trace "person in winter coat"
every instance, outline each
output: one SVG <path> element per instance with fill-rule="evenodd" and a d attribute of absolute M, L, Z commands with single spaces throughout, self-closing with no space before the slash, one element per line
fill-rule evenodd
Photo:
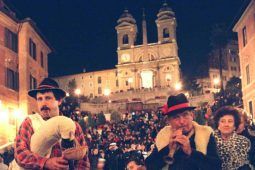
<path fill-rule="evenodd" d="M 210 127 L 198 125 L 196 122 L 193 122 L 193 112 L 191 111 L 196 108 L 190 106 L 188 101 L 185 95 L 181 93 L 177 95 L 173 95 L 168 98 L 167 104 L 164 105 L 162 109 L 163 115 L 168 117 L 167 119 L 169 126 L 166 126 L 158 132 L 155 142 L 155 147 L 151 154 L 146 158 L 145 163 L 147 169 L 150 170 L 168 169 L 175 170 L 216 170 L 221 168 L 221 162 L 216 149 L 216 145 L 214 137 L 212 133 L 213 131 Z"/>

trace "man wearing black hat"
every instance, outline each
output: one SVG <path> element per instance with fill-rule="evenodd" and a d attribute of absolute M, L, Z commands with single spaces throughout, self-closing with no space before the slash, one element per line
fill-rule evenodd
<path fill-rule="evenodd" d="M 169 97 L 167 103 L 163 106 L 162 111 L 164 116 L 167 116 L 167 122 L 170 126 L 165 126 L 157 135 L 155 142 L 155 147 L 153 151 L 147 158 L 145 161 L 146 163 L 146 168 L 150 170 L 164 169 L 179 170 L 214 170 L 221 169 L 221 162 L 218 156 L 214 137 L 212 135 L 212 129 L 207 126 L 202 126 L 193 121 L 193 115 L 192 111 L 196 107 L 191 107 L 185 95 L 183 93 L 178 95 Z"/>
<path fill-rule="evenodd" d="M 38 130 L 38 127 L 42 125 L 41 122 L 51 119 L 53 117 L 60 115 L 59 108 L 60 103 L 61 104 L 62 100 L 66 95 L 65 91 L 59 88 L 58 84 L 53 80 L 49 78 L 45 78 L 40 84 L 38 88 L 29 91 L 28 95 L 36 99 L 39 112 L 33 115 L 29 115 L 22 123 L 19 129 L 19 131 L 16 137 L 14 146 L 15 148 L 15 159 L 20 169 L 68 169 L 68 162 L 62 155 L 62 151 L 59 142 L 54 145 L 50 153 L 45 157 L 43 157 L 36 153 L 32 152 L 30 144 L 32 135 Z M 78 123 L 75 123 L 76 128 L 75 131 L 75 138 L 81 146 L 85 146 L 86 144 L 84 139 L 84 135 L 81 128 Z M 77 161 L 75 165 L 76 169 L 89 169 L 90 167 L 89 161 L 87 155 L 81 160 Z M 13 167 L 13 169 L 18 169 L 15 167 Z M 48 126 L 43 128 L 49 128 Z M 15 165 L 15 161 L 13 165 Z"/>

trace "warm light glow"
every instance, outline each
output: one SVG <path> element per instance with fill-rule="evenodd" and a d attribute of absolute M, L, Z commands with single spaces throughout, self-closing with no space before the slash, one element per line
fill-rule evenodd
<path fill-rule="evenodd" d="M 104 94 L 105 96 L 109 96 L 111 92 L 111 90 L 109 89 L 104 89 Z"/>
<path fill-rule="evenodd" d="M 66 93 L 66 96 L 69 97 L 71 95 L 68 93 Z"/>
<path fill-rule="evenodd" d="M 187 92 L 186 91 L 185 95 L 188 99 L 189 97 L 189 93 Z"/>
<path fill-rule="evenodd" d="M 24 115 L 22 113 L 20 109 L 15 109 L 14 112 L 13 117 L 14 115 L 15 119 L 19 120 L 17 121 L 22 121 L 24 119 Z"/>
<path fill-rule="evenodd" d="M 129 77 L 131 78 L 128 78 L 128 82 L 129 84 L 133 83 L 133 78 Z"/>
<path fill-rule="evenodd" d="M 179 82 L 175 84 L 175 90 L 181 90 L 182 88 L 182 84 Z"/>
<path fill-rule="evenodd" d="M 3 109 L 3 107 L 1 107 L 0 112 L 0 124 L 3 123 L 8 123 L 9 117 L 8 118 L 8 113 L 6 109 Z"/>
<path fill-rule="evenodd" d="M 213 82 L 214 85 L 218 85 L 220 83 L 220 79 L 219 78 L 215 78 L 214 77 Z"/>
<path fill-rule="evenodd" d="M 79 96 L 81 94 L 81 90 L 79 89 L 75 89 L 75 94 Z"/>
<path fill-rule="evenodd" d="M 142 87 L 147 88 L 152 88 L 153 86 L 153 72 L 149 70 L 145 71 L 143 71 L 141 72 L 142 82 Z"/>
<path fill-rule="evenodd" d="M 166 78 L 167 81 L 170 81 L 172 78 L 171 74 L 167 74 L 165 78 Z"/>

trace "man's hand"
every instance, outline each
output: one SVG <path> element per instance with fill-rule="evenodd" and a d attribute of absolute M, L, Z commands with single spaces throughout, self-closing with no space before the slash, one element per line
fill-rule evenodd
<path fill-rule="evenodd" d="M 174 139 L 173 141 L 179 143 L 180 145 L 180 146 L 184 152 L 185 153 L 188 155 L 191 155 L 192 149 L 190 145 L 190 142 L 188 137 L 184 135 L 177 135 Z"/>
<path fill-rule="evenodd" d="M 62 157 L 52 157 L 54 158 L 49 158 L 46 162 L 45 164 L 45 168 L 51 170 L 68 170 L 69 166 L 68 165 L 68 161 Z"/>

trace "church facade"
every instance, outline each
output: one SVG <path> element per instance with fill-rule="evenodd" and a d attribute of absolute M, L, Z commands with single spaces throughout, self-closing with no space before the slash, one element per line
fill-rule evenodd
<path fill-rule="evenodd" d="M 143 43 L 139 45 L 135 44 L 138 31 L 136 21 L 127 9 L 125 10 L 118 20 L 115 28 L 117 33 L 117 52 L 118 62 L 115 68 L 108 70 L 104 70 L 92 72 L 88 72 L 77 74 L 58 77 L 53 78 L 60 84 L 60 86 L 68 92 L 68 85 L 70 81 L 75 80 L 77 86 L 80 90 L 82 95 L 92 97 L 104 95 L 106 90 L 112 93 L 124 92 L 131 90 L 165 88 L 170 90 L 180 83 L 180 60 L 178 54 L 178 47 L 176 39 L 176 29 L 177 25 L 174 10 L 172 10 L 165 2 L 157 14 L 156 24 L 157 28 L 158 41 L 154 43 L 148 43 L 147 38 L 147 28 L 144 14 L 142 23 Z"/>

